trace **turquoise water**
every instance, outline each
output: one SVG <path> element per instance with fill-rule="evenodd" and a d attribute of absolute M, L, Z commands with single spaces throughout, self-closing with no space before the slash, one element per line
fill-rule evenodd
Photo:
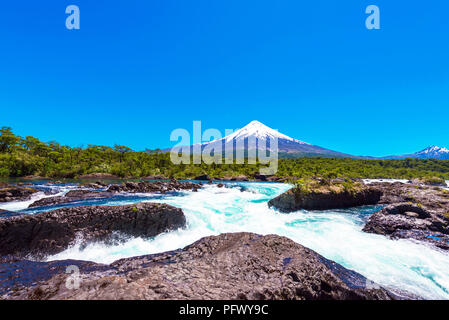
<path fill-rule="evenodd" d="M 187 228 L 162 234 L 152 239 L 134 238 L 118 246 L 107 246 L 103 244 L 92 244 L 82 249 L 77 245 L 49 258 L 49 260 L 70 259 L 90 260 L 102 263 L 109 263 L 121 258 L 160 252 L 181 248 L 205 236 L 214 235 L 226 232 L 252 232 L 260 234 L 278 234 L 289 238 L 348 268 L 356 271 L 385 287 L 397 292 L 406 291 L 427 299 L 449 299 L 449 254 L 408 240 L 391 240 L 383 236 L 365 233 L 361 231 L 370 214 L 376 211 L 379 207 L 365 207 L 353 209 L 316 212 L 299 211 L 289 214 L 281 214 L 267 207 L 267 201 L 292 187 L 286 184 L 266 183 L 228 183 L 226 188 L 219 188 L 215 185 L 207 185 L 198 192 L 187 192 L 161 196 L 144 194 L 134 195 L 89 203 L 116 205 L 147 201 L 165 203 L 182 208 L 187 218 Z M 9 209 L 21 210 L 27 207 L 26 203 L 9 204 Z M 36 209 L 27 213 L 35 213 Z"/>

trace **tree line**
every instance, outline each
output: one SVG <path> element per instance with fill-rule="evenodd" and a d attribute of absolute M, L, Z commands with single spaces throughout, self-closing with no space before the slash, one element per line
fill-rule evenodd
<path fill-rule="evenodd" d="M 76 178 L 82 175 L 92 173 L 106 173 L 115 175 L 119 177 L 143 177 L 160 175 L 171 178 L 190 178 L 204 174 L 214 177 L 251 176 L 259 172 L 261 164 L 185 164 L 175 165 L 171 162 L 169 153 L 162 153 L 158 150 L 150 151 L 134 151 L 130 148 L 122 145 L 107 146 L 91 145 L 84 147 L 72 147 L 59 144 L 55 141 L 43 142 L 36 138 L 31 136 L 22 137 L 15 135 L 10 127 L 1 127 L 0 132 L 0 177 L 4 178 L 36 175 L 54 178 Z M 365 178 L 401 178 L 408 179 L 434 176 L 449 179 L 449 160 L 419 159 L 373 160 L 342 158 L 330 158 L 310 157 L 312 158 L 280 159 L 276 176 L 283 177 L 322 177 L 331 178 L 342 177 Z"/>

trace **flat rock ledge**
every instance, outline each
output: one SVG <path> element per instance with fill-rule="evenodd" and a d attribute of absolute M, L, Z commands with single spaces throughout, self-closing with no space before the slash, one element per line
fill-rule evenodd
<path fill-rule="evenodd" d="M 269 207 L 273 207 L 284 213 L 287 213 L 303 209 L 308 210 L 323 210 L 347 208 L 352 207 L 368 205 L 373 205 L 379 202 L 382 192 L 379 190 L 358 184 L 351 184 L 347 186 L 343 184 L 331 182 L 327 184 L 321 185 L 320 182 L 312 182 L 310 187 L 295 187 L 287 191 L 268 202 Z"/>
<path fill-rule="evenodd" d="M 36 259 L 41 259 L 48 255 L 59 253 L 77 241 L 84 243 L 95 241 L 119 241 L 126 237 L 152 237 L 166 231 L 173 230 L 185 226 L 186 220 L 182 210 L 166 204 L 148 203 L 140 203 L 135 205 L 115 206 L 96 206 L 68 207 L 38 214 L 0 219 L 0 256 L 32 257 Z"/>
<path fill-rule="evenodd" d="M 123 259 L 108 265 L 72 260 L 48 262 L 13 261 L 0 263 L 0 299 L 123 299 L 127 300 L 136 299 L 283 299 L 311 300 L 324 299 L 347 300 L 351 299 L 370 300 L 391 300 L 397 296 L 380 287 L 359 274 L 321 256 L 287 238 L 275 235 L 262 236 L 250 233 L 232 233 L 204 238 L 183 249 L 159 254 Z M 67 289 L 66 284 L 67 277 L 71 275 L 64 272 L 67 265 L 77 265 L 80 270 L 80 287 L 76 289 Z"/>

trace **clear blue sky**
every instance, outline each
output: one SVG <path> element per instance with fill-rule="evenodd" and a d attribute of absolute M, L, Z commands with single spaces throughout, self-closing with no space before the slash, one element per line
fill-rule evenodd
<path fill-rule="evenodd" d="M 239 128 L 256 119 L 292 137 L 345 153 L 375 156 L 413 152 L 432 144 L 449 147 L 449 2 L 434 0 L 418 3 L 404 0 L 298 1 L 231 0 L 221 1 L 142 0 L 138 1 L 68 0 L 64 1 L 4 1 L 0 7 L 0 125 L 12 126 L 18 135 L 33 135 L 45 141 L 52 140 L 72 146 L 92 144 L 112 145 L 116 143 L 127 145 L 137 150 L 170 146 L 169 136 L 172 130 L 178 128 L 191 129 L 193 120 L 201 120 L 204 128 Z M 379 5 L 381 12 L 381 30 L 366 30 L 365 25 L 365 7 L 371 4 Z M 81 12 L 81 30 L 65 29 L 65 6 L 77 4 Z"/>

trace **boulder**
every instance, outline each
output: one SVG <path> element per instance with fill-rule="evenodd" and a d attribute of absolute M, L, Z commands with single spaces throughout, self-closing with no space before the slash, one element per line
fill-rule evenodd
<path fill-rule="evenodd" d="M 75 242 L 78 237 L 86 243 L 92 241 L 107 241 L 112 239 L 114 235 L 141 237 L 152 237 L 168 230 L 173 230 L 184 226 L 186 222 L 185 217 L 181 209 L 164 204 L 146 203 L 140 203 L 135 205 L 115 206 L 98 206 L 68 207 L 33 215 L 28 215 L 6 219 L 0 219 L 0 255 L 8 255 L 23 256 L 30 255 L 40 258 L 50 254 L 55 254 L 62 251 Z"/>
<path fill-rule="evenodd" d="M 303 184 L 299 184 L 295 187 L 287 191 L 268 202 L 269 207 L 273 207 L 284 213 L 288 213 L 302 209 L 309 210 L 323 210 L 344 208 L 375 204 L 379 201 L 382 194 L 379 190 L 361 185 L 357 183 L 347 185 L 343 184 L 329 182 L 328 184 L 324 184 L 320 181 L 308 181 Z"/>
<path fill-rule="evenodd" d="M 394 234 L 396 230 L 400 229 L 405 230 L 415 229 L 424 230 L 429 230 L 432 224 L 431 215 L 427 210 L 412 204 L 406 203 L 396 204 L 389 205 L 381 210 L 371 215 L 366 225 L 364 226 L 363 231 L 373 233 L 388 235 Z"/>
<path fill-rule="evenodd" d="M 372 183 L 369 187 L 379 190 L 382 194 L 379 204 L 386 204 L 385 208 L 371 215 L 363 229 L 365 232 L 381 234 L 389 237 L 393 239 L 412 239 L 424 242 L 449 251 L 449 230 L 446 229 L 449 224 L 449 191 L 433 186 L 398 183 Z"/>
<path fill-rule="evenodd" d="M 201 175 L 194 178 L 193 180 L 206 181 L 212 180 L 211 179 L 206 173 L 205 175 Z"/>
<path fill-rule="evenodd" d="M 268 178 L 270 178 L 273 176 L 269 176 L 258 174 L 260 173 L 256 173 L 252 175 L 252 178 L 257 181 L 268 181 Z"/>
<path fill-rule="evenodd" d="M 440 242 L 438 238 L 446 239 L 449 232 L 447 225 L 449 219 L 425 208 L 411 203 L 400 203 L 398 204 L 392 204 L 387 206 L 381 210 L 371 215 L 363 229 L 365 232 L 385 235 L 394 239 L 401 238 L 412 238 L 418 240 L 423 240 L 434 244 L 447 250 L 449 246 L 447 241 Z"/>
<path fill-rule="evenodd" d="M 0 299 L 81 299 L 85 300 L 100 299 L 146 299 L 226 299 L 269 299 L 284 300 L 288 299 L 309 300 L 331 299 L 336 300 L 390 300 L 396 296 L 361 275 L 319 255 L 315 252 L 300 245 L 287 238 L 275 235 L 262 236 L 249 233 L 234 233 L 204 238 L 183 249 L 159 254 L 123 259 L 115 262 L 108 266 L 79 261 L 63 261 L 43 263 L 38 265 L 21 261 L 0 264 L 0 274 L 6 275 L 0 279 Z M 65 284 L 68 276 L 65 272 L 66 265 L 77 265 L 81 271 L 80 287 L 75 290 L 68 289 Z M 18 283 L 12 283 L 10 274 L 19 279 Z"/>

